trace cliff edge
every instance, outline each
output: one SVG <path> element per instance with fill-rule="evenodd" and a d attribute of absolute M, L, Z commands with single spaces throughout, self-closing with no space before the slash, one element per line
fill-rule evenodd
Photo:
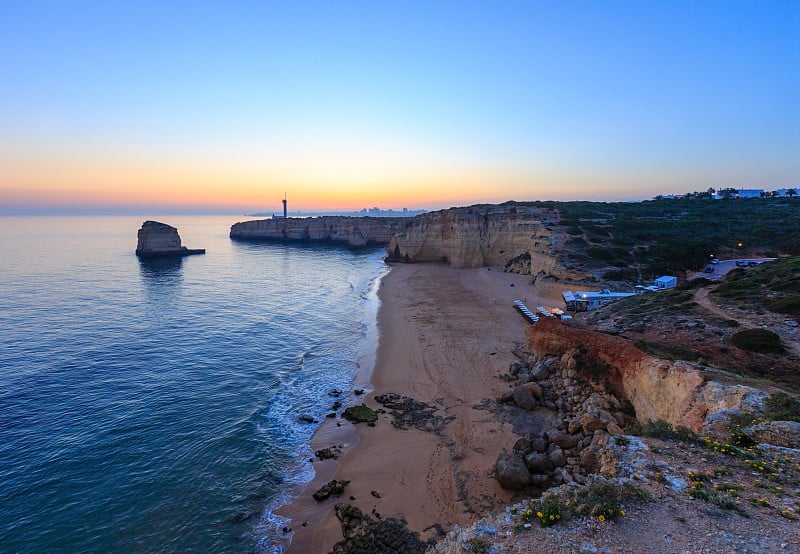
<path fill-rule="evenodd" d="M 230 238 L 235 240 L 256 241 L 311 241 L 341 243 L 356 247 L 373 246 L 386 246 L 394 235 L 402 229 L 411 220 L 407 218 L 390 218 L 335 216 L 322 216 L 306 218 L 280 218 L 248 221 L 235 223 L 231 228 Z"/>
<path fill-rule="evenodd" d="M 181 244 L 181 240 L 176 228 L 160 222 L 152 221 L 149 220 L 144 222 L 137 234 L 138 240 L 137 246 L 135 254 L 140 257 L 177 256 L 181 256 L 205 253 L 205 249 L 189 249 Z"/>
<path fill-rule="evenodd" d="M 567 270 L 552 253 L 552 246 L 562 240 L 553 230 L 559 218 L 557 210 L 540 207 L 509 203 L 500 205 L 477 205 L 466 207 L 452 208 L 415 217 L 407 227 L 392 238 L 387 249 L 389 262 L 446 262 L 457 268 L 500 266 L 511 272 L 536 275 L 542 273 L 556 278 L 579 279 L 583 277 Z"/>

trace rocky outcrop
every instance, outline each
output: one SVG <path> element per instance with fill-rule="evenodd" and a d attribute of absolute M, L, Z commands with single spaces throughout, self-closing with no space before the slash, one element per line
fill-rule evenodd
<path fill-rule="evenodd" d="M 181 240 L 176 228 L 166 224 L 154 221 L 145 221 L 137 233 L 138 241 L 135 254 L 140 257 L 177 256 L 181 256 L 205 253 L 205 249 L 189 249 L 181 244 Z"/>
<path fill-rule="evenodd" d="M 353 423 L 362 423 L 373 424 L 378 418 L 377 412 L 364 405 L 357 405 L 346 408 L 342 414 L 344 418 Z"/>
<path fill-rule="evenodd" d="M 446 262 L 455 267 L 461 268 L 491 266 L 501 266 L 512 272 L 537 275 L 541 272 L 557 277 L 568 278 L 577 277 L 565 269 L 550 252 L 553 238 L 550 225 L 555 223 L 552 211 L 543 208 L 513 204 L 497 205 L 478 205 L 432 212 L 415 217 L 408 226 L 394 237 L 387 248 L 389 261 L 404 262 Z"/>
<path fill-rule="evenodd" d="M 344 492 L 345 488 L 349 485 L 350 481 L 348 480 L 331 480 L 315 492 L 312 496 L 316 501 L 320 502 L 332 496 L 341 496 Z"/>
<path fill-rule="evenodd" d="M 354 247 L 373 246 L 387 246 L 394 234 L 405 228 L 406 224 L 410 222 L 410 218 L 387 218 L 365 217 L 325 216 L 308 218 L 280 218 L 250 221 L 235 223 L 231 228 L 230 239 L 249 241 L 305 241 L 339 243 Z"/>
<path fill-rule="evenodd" d="M 405 519 L 401 516 L 383 517 L 373 510 L 372 517 L 360 511 L 357 507 L 347 504 L 337 504 L 334 508 L 334 512 L 341 525 L 343 539 L 335 544 L 331 550 L 332 554 L 382 554 L 390 552 L 413 554 L 423 554 L 430 544 L 421 540 L 419 534 L 409 530 L 406 525 Z"/>
<path fill-rule="evenodd" d="M 698 364 L 682 361 L 669 361 L 652 357 L 642 352 L 625 339 L 593 331 L 574 328 L 545 318 L 529 328 L 528 335 L 530 349 L 539 355 L 560 357 L 562 367 L 575 369 L 600 389 L 611 387 L 620 398 L 630 401 L 639 422 L 664 420 L 675 426 L 684 426 L 696 432 L 702 431 L 705 424 L 717 414 L 734 410 L 752 410 L 765 395 L 757 390 L 740 385 L 729 385 L 707 380 Z M 581 418 L 581 425 L 587 430 L 598 424 L 591 422 L 591 414 L 604 418 L 602 411 L 597 407 L 587 410 L 588 415 Z"/>
<path fill-rule="evenodd" d="M 800 422 L 794 421 L 767 421 L 743 429 L 743 433 L 756 443 L 766 443 L 776 446 L 797 449 L 800 445 Z"/>

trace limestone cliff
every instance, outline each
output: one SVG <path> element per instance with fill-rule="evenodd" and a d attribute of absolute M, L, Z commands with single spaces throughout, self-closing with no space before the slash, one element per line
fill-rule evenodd
<path fill-rule="evenodd" d="M 635 409 L 637 419 L 642 422 L 662 419 L 674 425 L 682 425 L 698 432 L 717 414 L 730 410 L 742 409 L 749 410 L 762 394 L 754 389 L 740 385 L 725 385 L 715 381 L 707 381 L 697 365 L 689 362 L 663 360 L 647 355 L 624 339 L 592 331 L 573 328 L 545 317 L 528 329 L 529 348 L 540 354 L 559 355 L 574 359 L 576 368 L 599 384 L 603 381 L 622 397 L 630 401 Z"/>
<path fill-rule="evenodd" d="M 416 216 L 409 225 L 392 239 L 387 249 L 389 261 L 408 262 L 431 262 L 442 261 L 459 268 L 490 266 L 501 266 L 515 272 L 534 275 L 541 272 L 557 277 L 571 278 L 576 277 L 563 267 L 550 252 L 554 237 L 550 226 L 557 221 L 557 213 L 550 209 L 508 203 L 500 205 L 478 205 L 444 210 Z"/>
<path fill-rule="evenodd" d="M 308 218 L 281 218 L 247 221 L 234 224 L 231 228 L 230 239 L 256 241 L 275 240 L 318 241 L 323 242 L 344 243 L 350 246 L 386 246 L 394 234 L 404 228 L 411 219 L 403 218 L 351 217 L 345 216 L 323 216 Z"/>
<path fill-rule="evenodd" d="M 145 221 L 137 234 L 138 239 L 135 254 L 140 257 L 169 256 L 180 256 L 205 253 L 205 249 L 189 249 L 181 244 L 181 240 L 176 228 L 166 224 L 154 221 Z"/>

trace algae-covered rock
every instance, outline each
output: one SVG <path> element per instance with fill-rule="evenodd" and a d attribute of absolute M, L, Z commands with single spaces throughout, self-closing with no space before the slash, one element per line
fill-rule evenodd
<path fill-rule="evenodd" d="M 315 500 L 322 501 L 332 496 L 339 496 L 343 494 L 345 487 L 351 482 L 347 480 L 336 481 L 338 480 L 332 480 L 324 485 L 312 495 Z"/>
<path fill-rule="evenodd" d="M 409 530 L 406 526 L 406 522 L 402 516 L 394 516 L 381 519 L 378 514 L 374 513 L 376 520 L 360 511 L 357 507 L 346 504 L 337 504 L 334 509 L 334 513 L 341 523 L 343 539 L 334 545 L 331 554 L 383 554 L 389 552 L 412 554 L 423 554 L 431 544 L 422 541 L 418 533 Z"/>
<path fill-rule="evenodd" d="M 344 418 L 354 423 L 371 423 L 377 421 L 378 415 L 374 410 L 364 405 L 359 405 L 357 406 L 352 406 L 345 409 L 342 415 Z"/>

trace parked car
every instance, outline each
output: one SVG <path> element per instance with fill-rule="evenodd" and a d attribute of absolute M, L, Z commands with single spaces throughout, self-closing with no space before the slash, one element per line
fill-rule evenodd
<path fill-rule="evenodd" d="M 710 262 L 710 263 L 715 265 L 719 263 L 721 261 L 717 258 L 713 258 Z"/>
<path fill-rule="evenodd" d="M 709 265 L 705 267 L 703 271 L 706 273 L 713 273 L 715 268 L 714 267 L 713 265 Z"/>
<path fill-rule="evenodd" d="M 736 267 L 740 267 L 745 268 L 743 267 L 748 267 L 748 263 L 744 261 L 740 260 L 739 260 L 735 262 Z"/>
<path fill-rule="evenodd" d="M 748 267 L 755 267 L 759 265 L 760 265 L 761 262 L 751 261 L 750 260 L 747 264 Z"/>

